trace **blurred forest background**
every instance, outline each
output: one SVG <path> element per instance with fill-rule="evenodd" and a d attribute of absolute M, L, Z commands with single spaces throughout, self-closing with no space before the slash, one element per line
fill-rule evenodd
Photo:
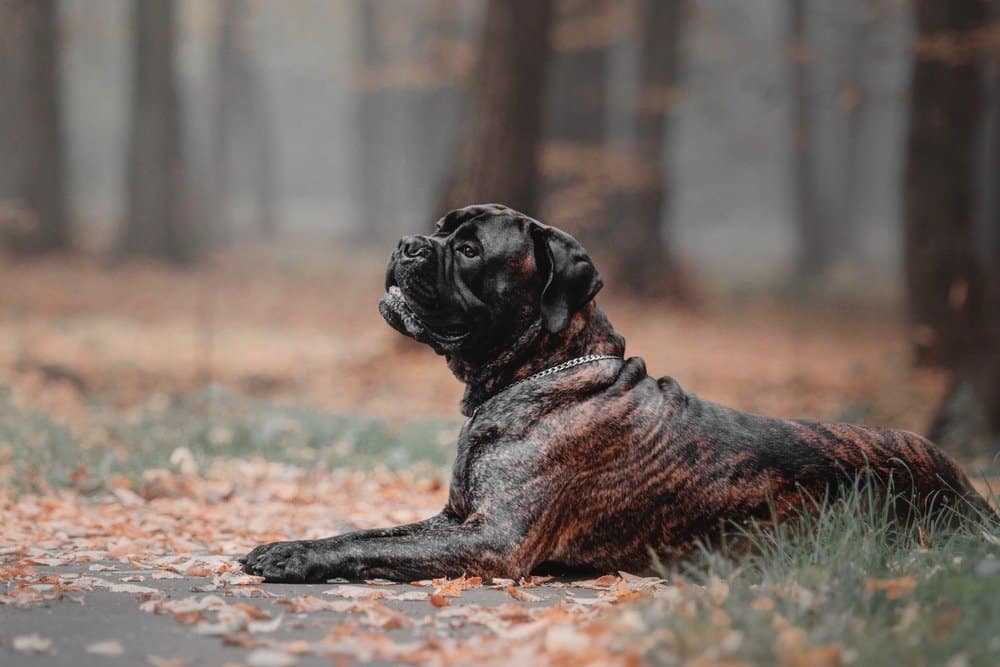
<path fill-rule="evenodd" d="M 983 0 L 504 0 L 0 0 L 0 381 L 5 411 L 41 411 L 75 428 L 103 410 L 155 405 L 209 385 L 248 396 L 386 418 L 454 417 L 460 388 L 438 358 L 409 344 L 382 323 L 375 308 L 385 259 L 399 235 L 427 230 L 448 208 L 478 201 L 499 201 L 572 232 L 592 251 L 609 286 L 599 299 L 653 375 L 669 374 L 704 397 L 771 414 L 873 422 L 929 433 L 959 455 L 992 457 L 1000 429 L 1000 3 Z"/>

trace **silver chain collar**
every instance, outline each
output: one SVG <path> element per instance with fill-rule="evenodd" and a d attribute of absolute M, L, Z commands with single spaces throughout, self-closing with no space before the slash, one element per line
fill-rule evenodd
<path fill-rule="evenodd" d="M 580 365 L 597 361 L 615 359 L 621 360 L 622 356 L 610 355 L 591 354 L 571 359 L 516 381 L 508 385 L 491 396 L 474 408 L 473 412 L 469 419 L 470 423 L 476 416 L 480 407 L 490 400 L 521 384 L 534 380 L 549 376 Z"/>

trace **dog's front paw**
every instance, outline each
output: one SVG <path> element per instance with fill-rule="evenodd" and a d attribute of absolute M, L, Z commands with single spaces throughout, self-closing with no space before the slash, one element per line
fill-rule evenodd
<path fill-rule="evenodd" d="M 287 541 L 260 545 L 240 560 L 244 570 L 251 574 L 265 577 L 267 582 L 297 582 L 320 581 L 325 579 L 325 571 L 317 544 L 313 541 Z"/>

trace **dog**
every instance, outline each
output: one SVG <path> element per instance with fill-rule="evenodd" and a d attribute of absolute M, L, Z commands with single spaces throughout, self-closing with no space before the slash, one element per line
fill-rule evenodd
<path fill-rule="evenodd" d="M 593 300 L 603 281 L 585 249 L 570 235 L 503 206 L 490 203 L 454 210 L 437 222 L 434 234 L 403 237 L 390 257 L 379 312 L 392 327 L 443 355 L 454 374 L 466 385 L 460 409 L 468 419 L 460 431 L 447 504 L 438 515 L 410 525 L 354 532 L 320 540 L 281 542 L 259 546 L 241 560 L 246 571 L 275 582 L 323 581 L 330 578 L 411 580 L 462 575 L 518 579 L 547 567 L 569 571 L 643 571 L 656 559 L 674 561 L 727 525 L 779 521 L 803 508 L 803 498 L 823 498 L 847 487 L 862 470 L 891 483 L 919 508 L 985 504 L 956 463 L 926 439 L 912 433 L 865 426 L 778 419 L 740 412 L 702 399 L 682 389 L 672 377 L 650 378 L 641 357 L 624 358 L 625 342 Z"/>

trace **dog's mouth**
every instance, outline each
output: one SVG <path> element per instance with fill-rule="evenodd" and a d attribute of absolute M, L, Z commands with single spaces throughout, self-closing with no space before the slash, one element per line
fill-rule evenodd
<path fill-rule="evenodd" d="M 380 313 L 389 324 L 398 331 L 430 346 L 441 355 L 455 350 L 467 339 L 471 332 L 468 328 L 457 324 L 432 325 L 417 313 L 398 285 L 391 285 L 378 303 Z"/>

